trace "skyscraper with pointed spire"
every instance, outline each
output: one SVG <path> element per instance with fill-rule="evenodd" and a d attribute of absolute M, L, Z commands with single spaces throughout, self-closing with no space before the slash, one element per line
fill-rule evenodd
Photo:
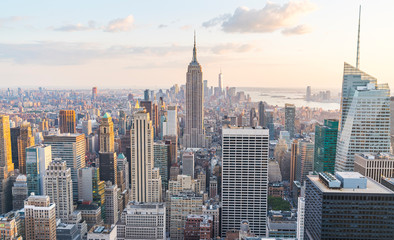
<path fill-rule="evenodd" d="M 203 89 L 202 70 L 200 65 L 197 60 L 196 39 L 196 35 L 194 35 L 194 40 L 193 57 L 188 67 L 188 70 L 186 74 L 186 124 L 183 139 L 183 145 L 186 147 L 190 147 L 194 148 L 205 147 L 205 139 L 203 122 L 204 118 L 204 96 Z"/>
<path fill-rule="evenodd" d="M 342 90 L 340 129 L 338 136 L 336 157 L 335 164 L 335 171 L 353 171 L 354 165 L 354 153 L 390 153 L 390 90 L 388 84 L 378 84 L 377 79 L 367 74 L 359 69 L 360 61 L 360 50 L 359 46 L 360 38 L 360 18 L 359 16 L 357 51 L 356 68 L 347 63 L 344 64 L 344 70 Z M 359 12 L 361 16 L 361 5 Z"/>

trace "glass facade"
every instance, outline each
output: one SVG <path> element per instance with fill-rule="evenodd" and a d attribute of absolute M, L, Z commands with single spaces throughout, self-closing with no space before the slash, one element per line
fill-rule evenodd
<path fill-rule="evenodd" d="M 338 120 L 329 119 L 324 120 L 324 125 L 317 125 L 315 128 L 315 138 L 314 161 L 314 171 L 319 172 L 327 172 L 334 173 L 335 165 L 336 150 L 338 131 L 338 127 L 339 123 Z"/>

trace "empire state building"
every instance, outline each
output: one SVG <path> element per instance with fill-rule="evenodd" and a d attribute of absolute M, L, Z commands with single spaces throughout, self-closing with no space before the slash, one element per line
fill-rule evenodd
<path fill-rule="evenodd" d="M 183 138 L 183 145 L 188 148 L 198 148 L 205 147 L 205 139 L 203 122 L 204 120 L 204 99 L 202 75 L 202 70 L 200 65 L 197 60 L 196 43 L 196 38 L 194 34 L 194 41 L 193 56 L 192 60 L 188 66 L 188 70 L 186 74 L 186 119 L 185 130 Z"/>

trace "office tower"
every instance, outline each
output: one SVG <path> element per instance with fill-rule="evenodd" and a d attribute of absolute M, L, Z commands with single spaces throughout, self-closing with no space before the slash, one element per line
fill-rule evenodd
<path fill-rule="evenodd" d="M 100 175 L 100 179 L 106 182 L 107 181 L 111 181 L 113 185 L 114 183 L 116 186 L 117 182 L 117 156 L 115 152 L 100 152 L 99 155 L 99 163 Z"/>
<path fill-rule="evenodd" d="M 264 103 L 261 101 L 260 100 L 258 107 L 258 112 L 259 116 L 258 118 L 259 122 L 259 126 L 264 127 L 266 127 L 266 123 L 265 108 Z"/>
<path fill-rule="evenodd" d="M 79 204 L 76 209 L 76 211 L 81 213 L 82 220 L 86 222 L 87 226 L 87 229 L 91 229 L 94 225 L 99 224 L 103 224 L 103 220 L 102 215 L 106 215 L 101 212 L 101 210 L 102 208 L 96 204 L 94 203 L 90 203 L 92 204 L 85 203 L 87 204 Z"/>
<path fill-rule="evenodd" d="M 203 169 L 199 169 L 197 173 L 196 180 L 198 180 L 199 184 L 198 194 L 199 193 L 203 193 L 202 194 L 206 192 L 206 174 L 204 170 Z M 197 190 L 196 191 L 197 193 Z"/>
<path fill-rule="evenodd" d="M 291 151 L 290 168 L 290 190 L 294 189 L 293 188 L 293 184 L 296 179 L 296 172 L 297 168 L 296 167 L 297 163 L 298 149 L 298 140 L 296 139 L 295 138 L 292 142 L 291 147 Z"/>
<path fill-rule="evenodd" d="M 149 203 L 129 202 L 125 209 L 123 211 L 121 216 L 121 220 L 117 224 L 117 240 L 138 239 L 150 239 L 157 240 L 166 239 L 166 207 L 164 203 Z"/>
<path fill-rule="evenodd" d="M 100 140 L 100 152 L 114 152 L 114 131 L 112 119 L 111 115 L 109 113 L 105 113 L 105 115 L 101 118 L 100 125 L 100 134 L 99 132 Z"/>
<path fill-rule="evenodd" d="M 74 201 L 78 201 L 78 169 L 85 168 L 85 138 L 84 134 L 60 134 L 56 135 L 50 135 L 44 137 L 44 143 L 52 146 L 52 158 L 54 159 L 59 158 L 67 163 L 67 167 L 71 169 L 71 174 L 73 185 L 73 197 Z"/>
<path fill-rule="evenodd" d="M 377 84 L 377 80 L 349 64 L 345 63 L 343 80 L 341 106 L 341 117 L 340 130 L 338 138 L 335 171 L 353 171 L 354 165 L 354 153 L 390 153 L 390 91 L 387 84 Z M 370 122 L 365 120 L 370 118 Z"/>
<path fill-rule="evenodd" d="M 167 135 L 173 136 L 177 136 L 178 134 L 178 123 L 177 110 L 177 106 L 168 106 L 167 111 Z"/>
<path fill-rule="evenodd" d="M 365 177 L 356 172 L 337 172 L 335 176 L 328 173 L 319 173 L 319 175 L 311 175 L 307 176 L 305 197 L 305 237 L 308 239 L 344 239 L 392 239 L 394 235 L 394 210 L 392 204 L 394 200 L 394 192 L 371 179 Z"/>
<path fill-rule="evenodd" d="M 140 101 L 140 105 L 142 109 L 143 107 L 149 115 L 152 121 L 153 119 L 153 113 L 152 102 L 150 101 Z M 159 115 L 158 117 L 158 119 L 160 119 Z M 160 115 L 158 113 L 156 114 Z"/>
<path fill-rule="evenodd" d="M 42 196 L 32 195 L 27 198 L 24 203 L 25 215 L 25 223 L 26 239 L 32 240 L 49 239 L 56 239 L 56 208 L 55 203 L 50 203 L 50 198 L 47 196 Z"/>
<path fill-rule="evenodd" d="M 394 134 L 394 97 L 390 97 L 390 136 L 393 136 Z M 12 131 L 11 133 L 11 139 L 12 137 Z"/>
<path fill-rule="evenodd" d="M 18 139 L 18 151 L 19 169 L 20 173 L 25 174 L 26 174 L 26 154 L 25 150 L 29 147 L 34 145 L 34 138 L 31 131 L 30 123 L 26 122 L 24 122 L 20 128 L 20 135 Z"/>
<path fill-rule="evenodd" d="M 145 101 L 149 101 L 149 93 L 150 93 L 149 89 L 145 89 L 147 90 L 144 90 L 144 99 Z"/>
<path fill-rule="evenodd" d="M 76 133 L 76 126 L 75 111 L 73 110 L 60 110 L 59 113 L 59 125 L 60 133 Z"/>
<path fill-rule="evenodd" d="M 269 139 L 269 131 L 265 129 L 235 128 L 224 128 L 222 136 L 222 234 L 223 238 L 227 231 L 238 228 L 241 221 L 245 220 L 249 221 L 252 232 L 259 236 L 265 236 L 266 232 L 267 201 L 268 181 L 268 161 Z"/>
<path fill-rule="evenodd" d="M 187 218 L 185 225 L 184 235 L 184 239 L 186 240 L 201 239 L 213 239 L 213 220 L 211 216 L 203 215 L 188 215 Z"/>
<path fill-rule="evenodd" d="M 123 180 L 125 189 L 129 190 L 129 163 L 127 160 L 127 159 L 123 153 L 122 153 L 118 155 L 117 160 L 117 168 L 118 172 L 121 171 L 123 171 Z M 125 190 L 121 188 L 123 192 Z M 119 177 L 118 178 L 119 180 Z M 118 182 L 119 184 L 119 181 Z"/>
<path fill-rule="evenodd" d="M 46 172 L 46 170 L 52 160 L 52 147 L 49 145 L 39 145 L 35 146 L 26 148 L 26 171 L 28 187 L 28 194 L 34 193 L 37 195 L 44 195 L 44 179 Z"/>
<path fill-rule="evenodd" d="M 209 91 L 208 84 L 208 80 L 203 80 L 203 88 L 204 96 L 205 98 L 209 97 Z"/>
<path fill-rule="evenodd" d="M 79 232 L 78 228 L 76 224 L 67 224 L 62 222 L 58 224 L 56 228 L 56 239 L 59 240 L 81 240 L 81 236 Z"/>
<path fill-rule="evenodd" d="M 356 153 L 354 161 L 354 171 L 359 173 L 376 181 L 380 183 L 382 178 L 382 176 L 387 177 L 394 177 L 394 156 L 390 154 L 383 153 L 379 154 L 367 153 Z"/>
<path fill-rule="evenodd" d="M 171 154 L 170 160 L 171 164 L 176 164 L 178 162 L 177 155 L 178 144 L 178 140 L 177 136 L 165 136 L 164 135 L 163 140 L 165 143 L 165 144 L 170 146 L 170 156 Z"/>
<path fill-rule="evenodd" d="M 19 169 L 19 160 L 18 155 L 19 157 L 18 145 L 18 141 L 20 134 L 20 127 L 15 127 L 10 129 L 11 137 L 12 160 L 15 169 Z"/>
<path fill-rule="evenodd" d="M 294 104 L 285 104 L 285 130 L 289 132 L 290 133 L 290 137 L 293 138 L 295 133 L 295 108 Z"/>
<path fill-rule="evenodd" d="M 270 140 L 274 140 L 275 138 L 275 132 L 274 119 L 274 115 L 273 110 L 270 110 L 270 109 L 266 111 L 266 120 L 265 124 L 266 122 L 267 127 L 269 130 Z"/>
<path fill-rule="evenodd" d="M 50 163 L 46 171 L 44 179 L 45 186 L 43 195 L 49 196 L 51 202 L 56 204 L 56 216 L 63 221 L 67 221 L 74 209 L 73 206 L 73 193 L 71 175 L 71 169 L 66 167 L 66 162 L 61 160 L 55 160 Z"/>
<path fill-rule="evenodd" d="M 196 196 L 195 193 L 189 192 L 183 192 L 179 194 L 171 196 L 170 207 L 171 207 L 170 216 L 170 238 L 176 240 L 180 240 L 184 239 L 184 229 L 187 218 L 188 215 L 193 214 L 202 214 L 202 208 L 203 200 L 201 196 Z"/>
<path fill-rule="evenodd" d="M 298 153 L 296 165 L 296 180 L 303 184 L 306 179 L 306 177 L 309 173 L 313 171 L 314 155 L 314 143 L 308 140 L 303 140 L 298 142 Z"/>
<path fill-rule="evenodd" d="M 134 119 L 131 130 L 131 152 L 132 156 L 130 165 L 131 171 L 131 194 L 132 200 L 143 202 L 161 202 L 161 178 L 159 174 L 159 169 L 154 168 L 153 143 L 153 132 L 152 123 L 150 119 L 149 114 L 144 111 L 141 111 L 134 114 Z"/>
<path fill-rule="evenodd" d="M 171 153 L 170 148 L 171 146 L 161 142 L 162 143 L 154 143 L 154 166 L 159 169 L 160 174 L 162 182 L 162 187 L 165 192 L 168 188 L 168 182 L 170 173 Z"/>
<path fill-rule="evenodd" d="M 255 127 L 257 124 L 257 115 L 256 110 L 255 108 L 251 108 L 249 116 L 250 123 L 249 124 L 250 127 Z"/>
<path fill-rule="evenodd" d="M 205 215 L 211 216 L 213 220 L 213 238 L 220 236 L 220 206 L 217 204 L 207 204 L 202 206 L 202 214 Z"/>
<path fill-rule="evenodd" d="M 97 98 L 97 87 L 93 87 L 92 90 L 92 100 L 96 100 Z"/>
<path fill-rule="evenodd" d="M 218 194 L 218 182 L 216 176 L 214 176 L 210 178 L 209 187 L 209 197 L 211 198 L 215 198 Z"/>
<path fill-rule="evenodd" d="M 303 197 L 299 197 L 298 200 L 297 220 L 297 240 L 304 240 L 305 224 L 304 226 L 305 214 L 305 198 Z"/>
<path fill-rule="evenodd" d="M 82 133 L 85 134 L 86 137 L 90 135 L 92 132 L 92 121 L 90 120 L 85 120 L 87 121 L 83 121 L 82 124 Z"/>
<path fill-rule="evenodd" d="M 118 220 L 118 189 L 117 185 L 112 185 L 110 181 L 106 183 L 105 192 L 105 224 L 110 224 L 108 225 L 115 224 Z"/>
<path fill-rule="evenodd" d="M 204 120 L 204 104 L 203 91 L 202 74 L 201 65 L 197 62 L 196 43 L 196 39 L 194 38 L 193 58 L 188 67 L 188 70 L 186 76 L 186 106 L 185 104 L 186 112 L 186 116 L 185 131 L 184 135 L 183 144 L 186 148 L 187 147 L 197 148 L 205 146 L 205 139 L 203 122 Z"/>
<path fill-rule="evenodd" d="M 192 177 L 193 180 L 194 178 L 194 165 L 195 167 L 194 153 L 192 152 L 187 152 L 182 155 L 182 173 L 183 175 L 187 175 Z"/>
<path fill-rule="evenodd" d="M 12 188 L 12 196 L 13 210 L 18 210 L 23 208 L 24 206 L 24 200 L 27 199 L 28 195 L 28 192 L 27 179 L 26 175 L 18 175 L 15 182 L 14 181 L 14 185 Z"/>
<path fill-rule="evenodd" d="M 337 141 L 338 133 L 338 124 L 339 124 L 338 120 L 332 119 L 324 119 L 324 125 L 315 125 L 315 139 L 314 162 L 314 171 L 319 172 L 327 172 L 334 173 Z"/>
<path fill-rule="evenodd" d="M 8 172 L 10 172 L 14 170 L 14 165 L 12 161 L 11 137 L 10 129 L 9 116 L 4 115 L 0 115 L 0 169 L 0 175 L 1 179 L 7 178 L 8 176 Z"/>
<path fill-rule="evenodd" d="M 306 101 L 310 101 L 311 99 L 311 86 L 307 86 L 306 93 L 306 98 L 305 96 Z"/>
<path fill-rule="evenodd" d="M 15 212 L 8 212 L 8 213 L 1 215 L 0 216 L 0 239 L 9 240 L 22 240 L 22 235 L 21 230 L 24 230 L 19 226 L 21 225 L 19 217 L 19 214 Z"/>
<path fill-rule="evenodd" d="M 104 206 L 105 200 L 105 181 L 100 180 L 99 173 L 99 169 L 94 167 L 86 167 L 78 170 L 78 200 L 85 202 L 92 202 L 98 205 L 101 209 L 102 219 L 106 218 L 105 217 L 105 204 Z"/>

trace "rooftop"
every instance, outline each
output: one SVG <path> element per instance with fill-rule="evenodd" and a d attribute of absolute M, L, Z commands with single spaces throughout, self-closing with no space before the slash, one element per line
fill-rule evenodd
<path fill-rule="evenodd" d="M 390 190 L 373 180 L 369 178 L 365 178 L 367 179 L 367 187 L 364 189 L 343 188 L 337 189 L 329 188 L 320 180 L 318 175 L 308 175 L 307 178 L 309 178 L 322 192 L 329 193 L 359 193 L 380 194 L 394 194 L 394 192 Z M 342 175 L 346 176 L 357 176 L 355 175 L 350 173 L 350 174 L 347 173 Z"/>

